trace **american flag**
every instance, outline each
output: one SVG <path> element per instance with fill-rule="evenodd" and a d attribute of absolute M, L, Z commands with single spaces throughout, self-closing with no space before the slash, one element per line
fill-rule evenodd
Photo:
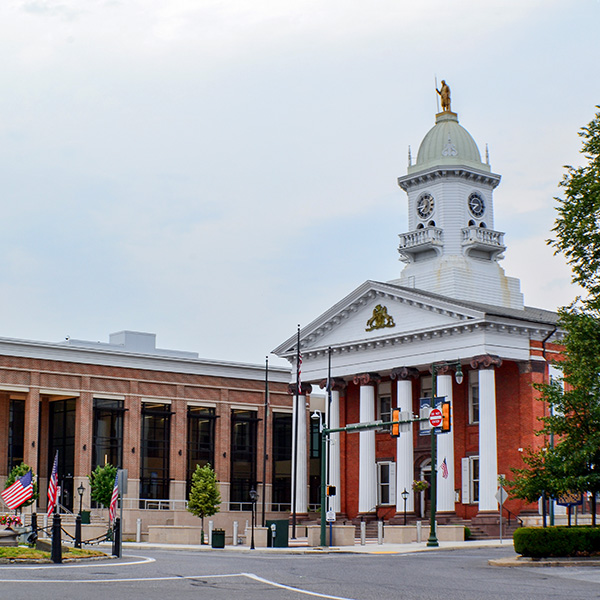
<path fill-rule="evenodd" d="M 56 507 L 58 495 L 58 477 L 57 473 L 58 465 L 58 449 L 56 453 L 50 478 L 48 488 L 48 500 L 47 515 L 50 516 Z"/>
<path fill-rule="evenodd" d="M 1 494 L 2 499 L 8 507 L 9 509 L 13 510 L 19 507 L 33 496 L 33 478 L 32 471 L 30 470 L 24 475 L 15 481 L 11 486 L 4 490 Z"/>
<path fill-rule="evenodd" d="M 445 479 L 447 479 L 449 475 L 449 472 L 447 462 L 445 457 L 440 467 L 442 472 L 442 477 Z"/>
<path fill-rule="evenodd" d="M 109 507 L 109 522 L 113 522 L 116 516 L 117 507 L 118 499 L 118 470 L 117 472 L 114 484 L 112 495 Z"/>

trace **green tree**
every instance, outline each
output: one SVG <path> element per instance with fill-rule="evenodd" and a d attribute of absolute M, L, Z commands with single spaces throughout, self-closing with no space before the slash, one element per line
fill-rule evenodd
<path fill-rule="evenodd" d="M 587 164 L 579 167 L 565 166 L 566 172 L 560 185 L 564 190 L 564 198 L 556 198 L 558 215 L 552 230 L 556 237 L 547 242 L 555 248 L 555 254 L 561 253 L 565 256 L 573 271 L 572 280 L 585 289 L 588 295 L 584 300 L 586 308 L 597 311 L 600 307 L 600 111 L 588 125 L 582 128 L 579 134 L 584 140 L 581 152 L 587 158 Z"/>
<path fill-rule="evenodd" d="M 210 464 L 207 464 L 201 468 L 198 464 L 195 471 L 192 476 L 192 483 L 189 497 L 187 510 L 196 516 L 201 518 L 201 543 L 204 543 L 204 518 L 215 514 L 220 510 L 221 499 L 218 482 L 215 473 Z"/>
<path fill-rule="evenodd" d="M 110 505 L 116 476 L 117 472 L 117 468 L 110 464 L 107 464 L 103 466 L 98 465 L 96 468 L 88 477 L 91 489 L 91 499 L 106 507 Z"/>
<path fill-rule="evenodd" d="M 553 231 L 557 237 L 548 241 L 558 253 L 564 254 L 573 271 L 572 279 L 586 291 L 585 297 L 576 299 L 572 304 L 559 310 L 559 326 L 565 333 L 563 359 L 555 364 L 561 368 L 563 375 L 561 379 L 537 387 L 541 392 L 541 399 L 550 407 L 550 414 L 542 419 L 542 427 L 536 434 L 545 436 L 545 445 L 537 450 L 528 450 L 523 457 L 525 468 L 513 470 L 515 477 L 511 484 L 513 495 L 533 502 L 544 492 L 554 497 L 568 491 L 591 492 L 595 495 L 600 488 L 600 111 L 586 128 L 582 129 L 579 135 L 584 139 L 582 151 L 588 163 L 578 168 L 568 167 L 560 186 L 565 190 L 564 198 L 558 198 L 557 217 Z M 595 525 L 595 505 L 592 518 Z"/>
<path fill-rule="evenodd" d="M 32 469 L 26 463 L 22 463 L 14 467 L 9 474 L 5 483 L 5 489 L 12 485 L 16 480 L 24 475 Z M 22 504 L 20 508 L 33 504 L 39 497 L 37 478 L 33 472 L 33 494 L 32 498 Z"/>

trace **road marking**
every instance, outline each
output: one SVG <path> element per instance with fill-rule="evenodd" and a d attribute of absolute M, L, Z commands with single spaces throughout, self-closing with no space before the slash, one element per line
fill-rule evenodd
<path fill-rule="evenodd" d="M 113 567 L 122 566 L 128 566 L 154 562 L 157 560 L 153 558 L 133 555 L 131 558 L 139 558 L 140 560 L 119 563 L 111 562 L 107 564 L 94 561 L 87 563 L 70 564 L 68 563 L 52 564 L 24 565 L 22 566 L 18 564 L 0 565 L 0 571 L 7 570 L 39 570 L 61 568 L 59 569 L 74 568 L 98 568 L 100 565 Z"/>
<path fill-rule="evenodd" d="M 113 578 L 109 579 L 105 578 L 73 580 L 63 579 L 37 579 L 33 580 L 19 579 L 1 579 L 0 583 L 43 584 L 57 583 L 59 584 L 72 583 L 70 584 L 83 583 L 88 584 L 142 582 L 173 581 L 171 580 L 193 579 L 197 580 L 226 578 L 243 577 L 275 587 L 301 594 L 332 600 L 355 600 L 351 598 L 336 596 L 311 591 L 275 582 L 251 573 L 230 573 L 232 574 L 208 575 L 203 574 L 183 576 L 148 577 L 132 578 Z"/>
<path fill-rule="evenodd" d="M 333 600 L 353 600 L 353 599 L 345 597 L 336 596 L 314 592 L 282 584 L 263 578 L 251 573 L 243 573 L 243 575 L 253 580 L 284 589 L 298 593 Z"/>

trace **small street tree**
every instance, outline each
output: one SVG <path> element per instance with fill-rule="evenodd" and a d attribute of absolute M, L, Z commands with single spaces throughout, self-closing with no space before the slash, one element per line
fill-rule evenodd
<path fill-rule="evenodd" d="M 107 507 L 110 505 L 115 480 L 117 472 L 117 468 L 110 464 L 107 464 L 103 466 L 98 465 L 94 471 L 88 477 L 91 489 L 91 499 L 101 504 L 102 506 Z"/>
<path fill-rule="evenodd" d="M 558 214 L 553 231 L 557 237 L 547 242 L 565 256 L 573 271 L 572 280 L 585 290 L 586 295 L 559 310 L 559 325 L 566 333 L 562 358 L 557 364 L 562 371 L 563 378 L 536 387 L 541 391 L 541 400 L 547 402 L 551 413 L 542 419 L 542 427 L 538 434 L 546 437 L 546 444 L 538 450 L 528 450 L 524 457 L 525 468 L 514 470 L 515 478 L 511 483 L 513 495 L 533 502 L 544 493 L 554 497 L 566 492 L 592 492 L 592 518 L 595 526 L 595 496 L 600 490 L 600 111 L 587 127 L 583 128 L 579 134 L 584 140 L 582 151 L 588 164 L 577 168 L 569 166 L 560 185 L 565 191 L 564 198 L 558 198 Z"/>
<path fill-rule="evenodd" d="M 5 484 L 5 489 L 9 487 L 19 478 L 28 473 L 32 469 L 26 463 L 22 463 L 13 468 L 7 478 Z M 39 497 L 37 478 L 32 471 L 33 479 L 33 496 L 19 507 L 19 509 L 33 504 Z"/>
<path fill-rule="evenodd" d="M 192 481 L 187 510 L 196 516 L 201 518 L 201 544 L 204 544 L 204 518 L 215 514 L 220 510 L 221 498 L 218 483 L 215 473 L 209 463 L 201 467 L 198 464 L 195 471 L 192 476 Z"/>

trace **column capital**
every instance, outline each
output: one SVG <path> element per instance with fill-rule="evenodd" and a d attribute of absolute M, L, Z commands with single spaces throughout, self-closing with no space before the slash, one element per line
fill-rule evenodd
<path fill-rule="evenodd" d="M 299 394 L 304 396 L 312 394 L 312 385 L 309 383 L 301 383 L 301 393 Z M 297 392 L 297 383 L 290 383 L 288 386 L 288 394 L 295 396 Z"/>
<path fill-rule="evenodd" d="M 470 362 L 471 368 L 476 369 L 492 369 L 499 368 L 502 364 L 502 360 L 499 356 L 486 354 L 473 357 Z"/>
<path fill-rule="evenodd" d="M 418 369 L 411 367 L 397 367 L 392 370 L 390 375 L 392 379 L 405 380 L 417 379 L 420 373 Z"/>
<path fill-rule="evenodd" d="M 347 385 L 346 381 L 340 378 L 331 378 L 331 391 L 343 391 L 346 389 Z M 319 385 L 321 389 L 326 389 L 327 385 L 327 379 L 323 379 Z"/>
<path fill-rule="evenodd" d="M 362 386 L 370 385 L 374 386 L 378 384 L 381 379 L 380 375 L 376 373 L 362 373 L 354 376 L 353 380 L 354 384 Z"/>

